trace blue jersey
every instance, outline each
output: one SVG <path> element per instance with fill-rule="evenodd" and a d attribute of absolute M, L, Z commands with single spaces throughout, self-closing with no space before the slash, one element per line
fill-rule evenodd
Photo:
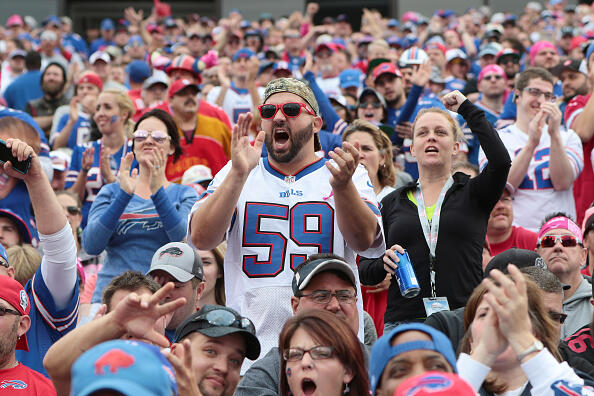
<path fill-rule="evenodd" d="M 79 294 L 77 285 L 73 289 L 72 296 L 66 307 L 58 310 L 52 296 L 43 278 L 40 265 L 33 277 L 25 286 L 25 290 L 31 302 L 31 307 L 29 315 L 31 319 L 31 326 L 27 333 L 29 351 L 16 350 L 16 359 L 30 368 L 47 376 L 47 372 L 42 363 L 44 356 L 50 347 L 63 336 L 75 328 L 77 323 Z"/>
<path fill-rule="evenodd" d="M 91 125 L 91 121 L 88 115 L 79 112 L 79 116 L 72 128 L 67 144 L 67 148 L 73 149 L 77 146 L 83 145 L 89 141 L 90 137 Z M 67 123 L 69 119 L 69 114 L 64 114 L 59 120 L 57 128 L 58 134 L 62 132 Z M 52 146 L 54 141 L 56 137 L 52 137 Z"/>
<path fill-rule="evenodd" d="M 82 168 L 82 160 L 84 151 L 89 148 L 94 148 L 94 156 L 93 163 L 87 174 L 87 180 L 85 188 L 85 194 L 82 209 L 82 217 L 81 227 L 85 228 L 88 214 L 92 204 L 100 189 L 105 183 L 101 175 L 100 167 L 101 163 L 102 139 L 88 143 L 84 145 L 75 147 L 72 154 L 70 167 L 66 177 L 65 189 L 71 188 L 74 184 Z M 119 169 L 122 156 L 131 150 L 131 143 L 126 139 L 125 144 L 110 157 L 110 167 L 115 176 Z"/>
<path fill-rule="evenodd" d="M 87 43 L 81 36 L 75 33 L 70 33 L 63 36 L 63 44 L 69 51 L 70 49 L 75 50 L 72 52 L 76 52 L 87 55 L 88 50 Z"/>
<path fill-rule="evenodd" d="M 466 85 L 466 80 L 459 79 L 452 76 L 449 76 L 445 78 L 445 91 L 451 92 L 452 91 L 458 90 L 462 92 L 464 89 Z"/>
<path fill-rule="evenodd" d="M 116 46 L 116 43 L 112 40 L 108 41 L 104 40 L 101 36 L 92 42 L 90 46 L 89 52 L 89 56 L 91 55 L 95 52 L 108 46 Z"/>

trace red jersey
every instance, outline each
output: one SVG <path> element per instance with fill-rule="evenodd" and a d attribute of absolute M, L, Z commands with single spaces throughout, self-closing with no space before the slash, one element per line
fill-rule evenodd
<path fill-rule="evenodd" d="M 133 90 L 132 89 L 128 91 L 128 95 L 132 101 L 134 105 L 135 109 L 135 113 L 132 118 L 134 122 L 136 122 L 144 112 L 145 106 L 142 98 L 142 94 L 141 89 L 137 89 Z"/>
<path fill-rule="evenodd" d="M 0 394 L 5 395 L 12 394 L 16 395 L 39 396 L 55 396 L 57 393 L 51 381 L 41 374 L 20 363 L 16 367 L 4 370 L 0 370 Z"/>
<path fill-rule="evenodd" d="M 500 243 L 494 243 L 490 242 L 491 252 L 492 256 L 495 256 L 500 253 L 511 248 L 517 248 L 529 250 L 534 251 L 536 247 L 537 241 L 537 233 L 531 231 L 521 227 L 512 226 L 512 233 L 508 239 Z"/>

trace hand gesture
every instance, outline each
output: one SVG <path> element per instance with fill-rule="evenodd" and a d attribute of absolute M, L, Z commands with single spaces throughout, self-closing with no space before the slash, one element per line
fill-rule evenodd
<path fill-rule="evenodd" d="M 94 147 L 90 147 L 83 152 L 83 155 L 81 165 L 82 169 L 87 170 L 87 171 L 93 166 L 94 158 L 94 151 L 95 151 Z"/>
<path fill-rule="evenodd" d="M 306 9 L 306 15 L 313 17 L 319 10 L 319 4 L 314 2 L 311 2 L 307 4 Z"/>
<path fill-rule="evenodd" d="M 240 115 L 237 122 L 233 128 L 231 144 L 231 151 L 232 169 L 241 175 L 246 177 L 249 173 L 258 163 L 260 159 L 265 136 L 265 132 L 260 130 L 252 147 L 249 141 L 250 126 L 253 118 L 252 112 L 248 112 Z"/>
<path fill-rule="evenodd" d="M 26 182 L 33 181 L 37 181 L 44 177 L 44 173 L 37 155 L 34 151 L 32 147 L 25 142 L 18 139 L 10 138 L 6 139 L 6 147 L 11 150 L 12 155 L 19 161 L 24 161 L 31 156 L 31 162 L 30 167 L 27 173 L 23 174 L 15 170 L 14 169 L 10 161 L 5 162 L 4 164 L 0 164 L 3 172 L 12 177 L 24 180 Z"/>
<path fill-rule="evenodd" d="M 78 97 L 73 97 L 69 105 L 69 118 L 72 122 L 76 122 L 78 118 L 79 114 L 78 109 L 78 105 L 79 101 Z"/>
<path fill-rule="evenodd" d="M 120 187 L 127 193 L 131 195 L 134 194 L 136 186 L 138 171 L 139 170 L 135 169 L 130 174 L 131 165 L 134 158 L 133 153 L 129 152 L 122 158 L 120 166 Z"/>
<path fill-rule="evenodd" d="M 545 121 L 546 116 L 542 107 L 535 117 L 529 122 L 528 129 L 528 134 L 530 142 L 534 144 L 534 145 L 538 145 L 540 141 L 542 132 L 542 128 L 544 127 Z"/>
<path fill-rule="evenodd" d="M 202 396 L 197 386 L 197 381 L 192 364 L 191 344 L 189 339 L 185 339 L 180 343 L 173 344 L 171 352 L 165 354 L 175 371 L 179 395 L 196 396 Z"/>
<path fill-rule="evenodd" d="M 129 21 L 131 25 L 140 25 L 143 19 L 143 11 L 144 10 L 140 9 L 136 12 L 133 7 L 127 7 L 124 11 L 124 15 L 125 19 Z"/>
<path fill-rule="evenodd" d="M 495 312 L 489 308 L 484 317 L 480 318 L 475 315 L 474 321 L 482 321 L 482 326 L 483 330 L 479 339 L 472 340 L 472 349 L 471 356 L 476 360 L 490 367 L 493 365 L 499 355 L 505 351 L 509 345 L 507 340 L 503 335 L 499 327 L 497 316 Z"/>
<path fill-rule="evenodd" d="M 167 161 L 167 157 L 164 152 L 163 148 L 155 147 L 152 153 L 153 157 L 148 164 L 150 171 L 149 185 L 152 194 L 154 194 L 166 183 L 165 170 Z"/>
<path fill-rule="evenodd" d="M 135 338 L 149 341 L 157 345 L 168 347 L 169 343 L 165 336 L 157 332 L 154 328 L 155 322 L 164 316 L 174 311 L 185 304 L 186 300 L 183 297 L 163 304 L 159 304 L 171 291 L 174 287 L 174 283 L 170 282 L 160 288 L 158 291 L 151 295 L 131 293 L 123 300 L 117 304 L 113 312 L 114 322 L 121 325 L 125 333 Z"/>
<path fill-rule="evenodd" d="M 329 161 L 325 163 L 326 167 L 330 170 L 331 174 L 329 182 L 334 191 L 345 188 L 350 183 L 352 183 L 352 177 L 359 163 L 359 143 L 356 141 L 354 145 L 344 141 L 342 148 L 338 148 L 328 153 L 332 160 L 333 159 L 336 164 L 336 166 Z"/>
<path fill-rule="evenodd" d="M 425 87 L 429 80 L 432 70 L 432 65 L 430 61 L 424 61 L 419 67 L 413 74 L 411 79 L 412 83 L 418 86 Z"/>
<path fill-rule="evenodd" d="M 397 251 L 402 254 L 406 253 L 403 247 L 395 243 L 390 249 L 386 250 L 384 256 L 383 255 L 384 268 L 387 273 L 394 275 L 396 270 L 398 267 L 399 259 L 395 252 Z"/>
<path fill-rule="evenodd" d="M 546 122 L 548 126 L 547 132 L 551 135 L 558 134 L 560 130 L 561 121 L 562 117 L 562 113 L 556 103 L 550 102 L 542 103 L 540 108 L 546 117 Z"/>
<path fill-rule="evenodd" d="M 447 110 L 457 113 L 460 105 L 467 99 L 460 91 L 456 90 L 449 93 L 442 97 L 442 101 Z"/>
<path fill-rule="evenodd" d="M 105 183 L 113 183 L 116 179 L 111 169 L 110 163 L 110 159 L 111 151 L 105 147 L 102 147 L 100 154 L 100 169 L 101 175 Z"/>
<path fill-rule="evenodd" d="M 408 122 L 409 121 L 405 121 L 400 124 L 396 125 L 395 130 L 395 131 L 398 135 L 400 137 L 403 139 L 407 138 L 412 139 L 412 123 Z"/>

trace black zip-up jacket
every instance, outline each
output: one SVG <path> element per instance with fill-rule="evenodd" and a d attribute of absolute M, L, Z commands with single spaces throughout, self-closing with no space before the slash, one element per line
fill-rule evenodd
<path fill-rule="evenodd" d="M 478 138 L 488 160 L 488 164 L 478 176 L 471 179 L 465 174 L 458 172 L 453 175 L 454 183 L 447 192 L 443 201 L 436 252 L 436 293 L 438 297 L 447 297 L 450 309 L 455 309 L 465 305 L 469 296 L 482 279 L 482 249 L 484 244 L 488 219 L 491 211 L 503 192 L 511 164 L 511 160 L 505 147 L 496 131 L 486 119 L 483 111 L 466 99 L 457 112 L 463 116 L 471 130 Z M 387 247 L 398 244 L 408 251 L 422 291 L 417 297 L 409 299 L 402 297 L 394 277 L 388 291 L 385 323 L 423 319 L 426 315 L 421 298 L 431 296 L 430 283 L 429 248 L 423 235 L 416 205 L 407 198 L 407 191 L 417 189 L 417 182 L 412 182 L 383 198 L 381 211 L 385 238 Z M 383 257 L 375 259 L 360 258 L 359 271 L 361 283 L 365 285 L 373 285 L 382 281 L 386 275 L 383 265 Z"/>

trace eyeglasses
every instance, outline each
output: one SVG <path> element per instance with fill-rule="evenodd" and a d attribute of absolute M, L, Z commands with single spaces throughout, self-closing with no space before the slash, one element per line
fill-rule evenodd
<path fill-rule="evenodd" d="M 162 143 L 171 138 L 166 132 L 158 130 L 152 131 L 152 132 L 144 130 L 137 130 L 133 132 L 134 143 L 140 143 L 146 140 L 150 135 L 156 143 Z"/>
<path fill-rule="evenodd" d="M 528 87 L 523 90 L 527 92 L 532 96 L 538 98 L 542 95 L 544 96 L 545 100 L 549 102 L 553 102 L 556 100 L 556 96 L 552 93 L 550 92 L 544 92 L 537 88 L 534 88 Z"/>
<path fill-rule="evenodd" d="M 351 304 L 355 302 L 356 296 L 356 292 L 351 290 L 339 290 L 333 293 L 327 290 L 319 290 L 313 292 L 309 294 L 302 294 L 297 297 L 309 297 L 315 304 L 325 305 L 331 302 L 332 297 L 336 296 L 337 300 L 340 304 Z"/>
<path fill-rule="evenodd" d="M 573 247 L 577 246 L 578 242 L 576 237 L 572 235 L 548 235 L 543 237 L 538 240 L 537 246 L 545 248 L 550 248 L 554 247 L 557 241 L 560 241 L 563 247 Z"/>
<path fill-rule="evenodd" d="M 264 104 L 259 106 L 258 108 L 262 119 L 270 119 L 274 117 L 280 108 L 285 117 L 290 118 L 294 118 L 298 116 L 301 112 L 302 107 L 309 115 L 315 116 L 315 114 L 305 103 L 290 102 L 279 104 Z"/>
<path fill-rule="evenodd" d="M 499 201 L 505 204 L 511 204 L 515 198 L 507 196 L 509 197 L 501 197 Z"/>
<path fill-rule="evenodd" d="M 71 215 L 77 215 L 81 213 L 80 209 L 78 207 L 74 206 L 68 206 L 64 208 L 66 209 L 66 211 Z"/>
<path fill-rule="evenodd" d="M 565 321 L 568 315 L 564 313 L 549 311 L 548 313 L 552 320 L 561 324 L 563 324 Z"/>
<path fill-rule="evenodd" d="M 305 353 L 309 353 L 312 360 L 317 360 L 330 359 L 333 355 L 333 346 L 316 346 L 306 350 L 299 348 L 290 348 L 284 351 L 283 352 L 283 359 L 290 362 L 301 361 Z"/>
<path fill-rule="evenodd" d="M 492 75 L 488 75 L 484 77 L 483 78 L 483 79 L 489 81 L 493 80 L 497 81 L 502 79 L 503 77 L 501 75 L 495 74 L 490 74 Z"/>
<path fill-rule="evenodd" d="M 215 309 L 207 312 L 194 318 L 193 322 L 205 322 L 212 326 L 221 327 L 232 327 L 246 330 L 255 335 L 256 330 L 250 319 L 236 315 L 229 311 L 224 309 Z"/>
<path fill-rule="evenodd" d="M 368 108 L 366 107 L 371 106 L 375 109 L 379 109 L 381 107 L 381 103 L 379 102 L 372 101 L 368 102 L 363 102 L 359 103 L 359 108 Z"/>
<path fill-rule="evenodd" d="M 2 317 L 6 315 L 7 314 L 12 314 L 17 316 L 21 316 L 21 313 L 15 310 L 3 307 L 0 307 L 0 317 Z"/>

